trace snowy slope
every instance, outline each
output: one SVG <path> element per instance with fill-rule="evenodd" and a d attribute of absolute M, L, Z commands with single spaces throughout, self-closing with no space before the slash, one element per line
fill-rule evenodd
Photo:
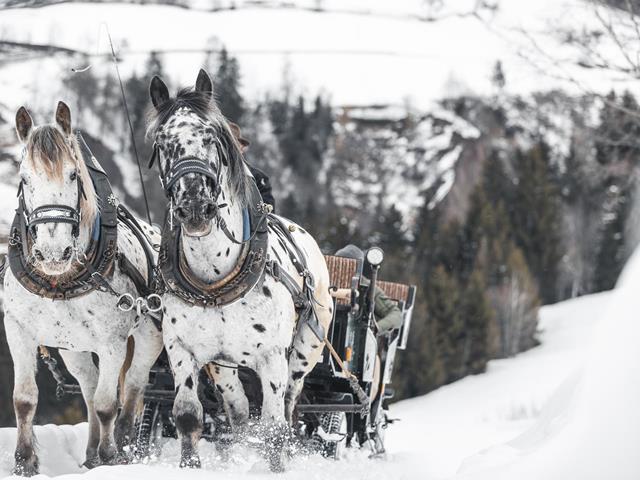
<path fill-rule="evenodd" d="M 466 458 L 497 443 L 506 442 L 535 425 L 539 419 L 544 405 L 559 385 L 578 368 L 584 365 L 591 334 L 609 305 L 611 294 L 601 294 L 542 308 L 541 313 L 542 345 L 515 358 L 490 362 L 487 374 L 466 378 L 423 397 L 400 402 L 392 406 L 392 416 L 401 420 L 390 427 L 387 433 L 388 461 L 371 461 L 361 452 L 350 452 L 348 458 L 337 463 L 317 457 L 302 456 L 294 460 L 284 478 L 298 479 L 304 476 L 310 480 L 331 478 L 350 479 L 437 479 L 450 477 L 456 473 Z M 35 428 L 39 438 L 43 473 L 48 476 L 80 473 L 87 427 L 83 424 L 76 426 L 44 426 Z M 198 472 L 190 472 L 188 478 L 210 478 L 214 469 L 216 478 L 274 478 L 254 452 L 238 447 L 233 453 L 229 464 L 223 464 L 212 446 L 202 442 L 205 470 Z M 163 460 L 150 466 L 103 467 L 90 472 L 82 477 L 99 479 L 134 478 L 172 479 L 181 476 L 175 466 L 178 462 L 178 443 L 171 440 L 166 447 Z M 0 429 L 0 476 L 10 472 L 15 429 Z M 514 447 L 501 447 L 498 451 L 510 450 Z M 608 328 L 608 320 L 600 328 Z"/>
<path fill-rule="evenodd" d="M 573 376 L 567 379 L 543 411 L 538 422 L 522 435 L 502 446 L 491 449 L 467 462 L 463 477 L 476 480 L 519 479 L 600 479 L 607 478 L 619 480 L 640 478 L 640 457 L 637 450 L 640 445 L 640 385 L 637 380 L 640 376 L 640 323 L 638 317 L 640 302 L 637 291 L 640 280 L 640 252 L 636 251 L 626 266 L 601 322 L 595 328 L 592 343 L 588 351 L 587 360 Z"/>

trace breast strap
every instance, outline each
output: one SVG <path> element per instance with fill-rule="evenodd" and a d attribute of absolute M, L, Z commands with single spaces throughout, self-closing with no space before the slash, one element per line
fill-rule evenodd
<path fill-rule="evenodd" d="M 263 275 L 268 245 L 268 231 L 260 222 L 262 215 L 259 206 L 263 203 L 255 184 L 251 190 L 248 211 L 250 228 L 252 229 L 251 240 L 243 245 L 239 262 L 235 269 L 223 279 L 212 284 L 204 282 L 196 277 L 187 264 L 183 256 L 180 239 L 181 235 L 181 228 L 179 224 L 170 225 L 168 212 L 164 227 L 158 265 L 162 287 L 190 304 L 204 307 L 229 305 L 242 298 L 255 287 Z"/>

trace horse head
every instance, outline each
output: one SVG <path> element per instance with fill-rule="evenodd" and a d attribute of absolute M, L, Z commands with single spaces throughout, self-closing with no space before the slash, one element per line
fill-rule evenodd
<path fill-rule="evenodd" d="M 154 152 L 152 163 L 157 159 L 164 191 L 171 201 L 173 218 L 181 224 L 186 235 L 195 237 L 208 235 L 211 231 L 213 223 L 218 217 L 222 202 L 246 204 L 248 181 L 240 146 L 233 134 L 227 121 L 221 113 L 214 100 L 212 80 L 204 70 L 200 70 L 194 89 L 180 90 L 175 98 L 171 98 L 166 84 L 156 75 L 150 83 L 150 95 L 153 106 L 148 134 L 154 140 Z"/>
<path fill-rule="evenodd" d="M 30 245 L 31 262 L 46 275 L 61 275 L 69 270 L 79 247 L 88 241 L 89 233 L 98 213 L 95 191 L 71 127 L 71 115 L 68 105 L 59 101 L 55 115 L 55 123 L 36 127 L 27 109 L 21 106 L 16 115 L 16 130 L 23 147 L 19 171 L 21 179 L 19 196 L 29 239 L 22 239 Z"/>

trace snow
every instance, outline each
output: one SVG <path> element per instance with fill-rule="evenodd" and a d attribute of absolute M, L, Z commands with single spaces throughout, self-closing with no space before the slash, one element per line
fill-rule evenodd
<path fill-rule="evenodd" d="M 640 442 L 640 412 L 637 407 L 640 397 L 640 386 L 636 380 L 640 375 L 640 352 L 637 346 L 640 339 L 640 324 L 637 316 L 640 300 L 637 294 L 637 287 L 640 280 L 640 251 L 636 251 L 625 268 L 618 285 L 611 297 L 601 321 L 595 325 L 592 342 L 587 352 L 586 360 L 574 374 L 566 380 L 542 412 L 540 419 L 531 429 L 501 447 L 490 449 L 468 462 L 462 478 L 478 480 L 489 479 L 564 479 L 568 478 L 591 479 L 613 478 L 622 480 L 640 478 L 640 457 L 636 454 Z"/>
<path fill-rule="evenodd" d="M 301 454 L 292 461 L 287 472 L 276 478 L 341 479 L 441 479 L 455 477 L 476 479 L 513 478 L 630 478 L 639 472 L 634 448 L 639 444 L 640 426 L 637 410 L 639 388 L 628 380 L 638 378 L 637 333 L 640 329 L 633 313 L 638 311 L 632 286 L 640 280 L 640 258 L 637 254 L 624 275 L 624 284 L 618 291 L 589 296 L 542 308 L 540 314 L 541 346 L 512 358 L 490 362 L 487 373 L 468 377 L 424 396 L 392 404 L 391 417 L 400 419 L 387 429 L 388 458 L 384 461 L 368 459 L 363 451 L 350 451 L 346 459 L 336 462 Z M 227 463 L 222 461 L 214 446 L 203 441 L 201 445 L 204 470 L 186 474 L 175 467 L 179 459 L 178 443 L 170 440 L 165 446 L 162 458 L 149 465 L 102 467 L 83 474 L 82 478 L 113 479 L 125 477 L 143 479 L 208 478 L 213 474 L 220 479 L 273 478 L 255 451 L 242 446 L 234 447 Z M 86 424 L 74 426 L 36 426 L 43 477 L 79 478 L 86 436 Z M 10 472 L 15 429 L 0 429 L 0 477 Z M 558 450 L 557 441 L 572 424 L 584 437 L 569 435 L 564 450 Z M 618 476 L 604 475 L 616 464 Z M 585 467 L 575 466 L 579 457 Z"/>
<path fill-rule="evenodd" d="M 125 74 L 141 69 L 150 50 L 162 51 L 172 83 L 192 84 L 197 70 L 203 63 L 205 46 L 225 45 L 240 59 L 246 97 L 252 98 L 280 88 L 285 68 L 305 93 L 325 92 L 337 104 L 397 104 L 406 101 L 424 109 L 434 100 L 451 93 L 452 83 L 464 83 L 473 92 L 486 95 L 492 92 L 491 71 L 496 61 L 501 60 L 506 74 L 508 94 L 521 94 L 563 86 L 574 91 L 578 89 L 573 82 L 559 79 L 561 73 L 551 60 L 563 59 L 569 54 L 548 31 L 552 28 L 593 24 L 593 11 L 579 0 L 510 1 L 501 3 L 494 15 L 460 16 L 454 13 L 471 12 L 473 1 L 459 0 L 440 14 L 441 20 L 434 22 L 419 21 L 430 2 L 366 2 L 353 0 L 345 4 L 341 1 L 324 2 L 325 12 L 320 13 L 309 10 L 315 2 L 303 1 L 286 3 L 300 8 L 286 8 L 282 2 L 262 2 L 279 8 L 261 8 L 248 2 L 234 2 L 243 8 L 213 12 L 158 5 L 148 6 L 125 4 L 61 4 L 43 8 L 3 10 L 0 15 L 0 40 L 51 44 L 87 52 L 94 64 L 108 62 L 108 44 L 103 25 L 108 24 L 112 36 L 125 61 L 121 67 Z M 15 76 L 15 64 L 0 69 L 0 86 L 25 91 L 32 82 L 50 82 L 75 65 L 73 60 L 54 55 L 23 63 L 32 74 Z M 611 87 L 611 78 L 599 72 L 582 72 L 565 67 L 566 74 L 583 81 L 586 87 L 605 91 Z M 11 108 L 27 96 L 18 95 L 10 97 Z M 536 42 L 552 59 L 534 50 L 532 41 Z M 59 71 L 57 75 L 41 75 L 42 69 Z M 44 91 L 59 90 L 50 84 Z"/>

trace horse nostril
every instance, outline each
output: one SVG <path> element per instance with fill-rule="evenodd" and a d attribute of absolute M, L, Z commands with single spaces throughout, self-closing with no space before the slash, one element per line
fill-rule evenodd
<path fill-rule="evenodd" d="M 41 250 L 37 248 L 34 248 L 33 254 L 38 261 L 44 261 L 44 256 Z"/>
<path fill-rule="evenodd" d="M 204 212 L 207 219 L 209 219 L 213 218 L 216 214 L 216 204 L 213 202 L 207 202 L 204 207 Z"/>
<path fill-rule="evenodd" d="M 64 252 L 63 250 L 62 260 L 66 261 L 70 259 L 72 254 L 72 247 L 68 246 L 70 247 L 65 248 Z"/>
<path fill-rule="evenodd" d="M 188 212 L 184 207 L 179 206 L 174 209 L 174 214 L 177 220 L 180 221 L 184 221 L 188 220 L 189 217 Z"/>

